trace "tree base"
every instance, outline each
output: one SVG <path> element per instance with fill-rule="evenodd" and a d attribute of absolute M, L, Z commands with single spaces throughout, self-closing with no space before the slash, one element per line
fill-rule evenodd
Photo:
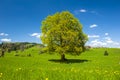
<path fill-rule="evenodd" d="M 67 61 L 67 59 L 66 59 L 64 54 L 61 54 L 61 61 Z"/>

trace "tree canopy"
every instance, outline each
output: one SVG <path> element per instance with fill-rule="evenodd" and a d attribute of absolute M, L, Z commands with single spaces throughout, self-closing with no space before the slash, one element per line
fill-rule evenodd
<path fill-rule="evenodd" d="M 47 46 L 46 47 L 47 51 L 52 52 L 50 51 L 55 51 L 61 54 L 61 55 L 65 55 L 63 54 L 68 53 L 78 55 L 85 50 L 84 46 L 87 40 L 88 40 L 87 36 L 82 30 L 82 26 L 78 19 L 73 16 L 73 14 L 72 14 L 68 11 L 64 11 L 62 12 L 58 12 L 53 15 L 50 15 L 45 18 L 42 22 L 41 31 L 42 29 L 42 34 L 41 39 L 43 44 Z"/>

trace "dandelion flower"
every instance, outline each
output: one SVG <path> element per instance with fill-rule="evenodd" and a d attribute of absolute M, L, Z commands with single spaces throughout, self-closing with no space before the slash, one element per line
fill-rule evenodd
<path fill-rule="evenodd" d="M 48 78 L 44 79 L 47 80 L 48 80 Z"/>
<path fill-rule="evenodd" d="M 105 70 L 105 73 L 109 72 Z"/>
<path fill-rule="evenodd" d="M 0 73 L 0 75 L 3 75 L 3 73 Z"/>
<path fill-rule="evenodd" d="M 3 73 L 0 73 L 0 77 L 2 77 Z"/>
<path fill-rule="evenodd" d="M 15 70 L 18 71 L 18 69 Z"/>

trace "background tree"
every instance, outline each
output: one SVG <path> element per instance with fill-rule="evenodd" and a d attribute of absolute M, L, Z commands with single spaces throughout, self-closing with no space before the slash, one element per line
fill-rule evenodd
<path fill-rule="evenodd" d="M 41 39 L 43 44 L 46 45 L 46 48 L 48 52 L 56 51 L 57 52 L 60 54 L 61 54 L 61 60 L 66 60 L 65 57 L 65 53 L 68 53 L 78 55 L 85 50 L 84 46 L 87 40 L 88 40 L 87 35 L 83 33 L 82 28 L 82 26 L 77 18 L 74 17 L 71 13 L 67 11 L 64 11 L 60 13 L 58 12 L 53 15 L 49 16 L 46 17 L 48 18 L 44 18 L 46 19 L 42 21 L 42 27 L 41 25 L 42 34 Z"/>

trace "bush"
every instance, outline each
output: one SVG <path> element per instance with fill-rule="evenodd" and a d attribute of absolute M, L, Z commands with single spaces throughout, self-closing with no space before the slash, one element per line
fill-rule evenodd
<path fill-rule="evenodd" d="M 29 54 L 27 54 L 28 57 L 32 57 L 31 56 L 30 52 Z"/>
<path fill-rule="evenodd" d="M 18 54 L 14 54 L 14 56 L 21 56 Z"/>
<path fill-rule="evenodd" d="M 109 55 L 107 51 L 105 51 L 104 54 L 104 56 L 108 56 Z"/>

